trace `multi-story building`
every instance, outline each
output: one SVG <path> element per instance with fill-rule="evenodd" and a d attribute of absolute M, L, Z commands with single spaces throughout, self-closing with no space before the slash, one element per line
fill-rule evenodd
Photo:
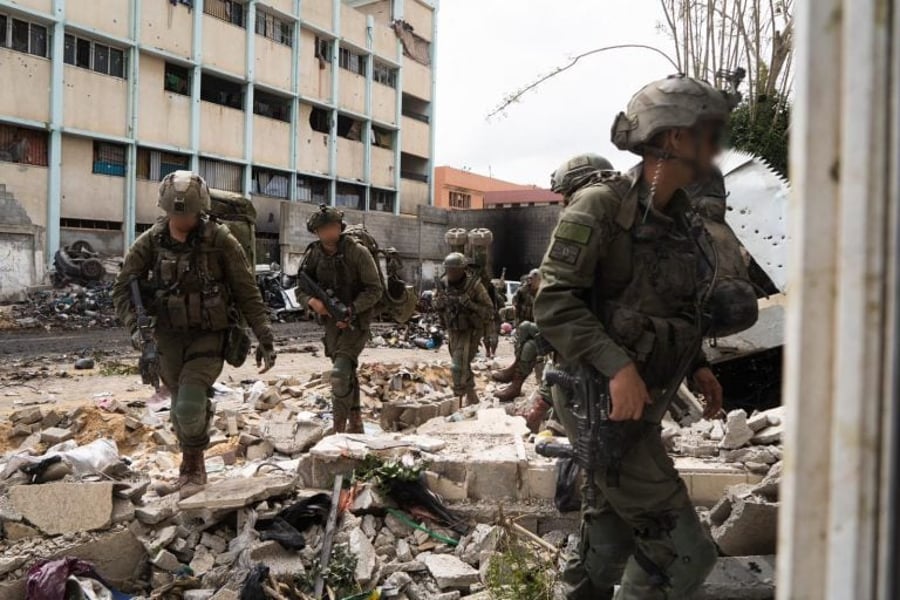
<path fill-rule="evenodd" d="M 0 227 L 29 225 L 40 231 L 46 256 L 73 239 L 89 239 L 109 252 L 120 252 L 156 219 L 157 182 L 174 169 L 193 169 L 205 177 L 211 187 L 248 194 L 259 212 L 259 237 L 277 238 L 282 202 L 326 203 L 361 210 L 414 214 L 419 205 L 430 204 L 433 147 L 434 73 L 437 0 L 0 0 L 0 205 Z"/>
<path fill-rule="evenodd" d="M 439 166 L 434 169 L 434 206 L 454 210 L 501 208 L 555 204 L 562 204 L 562 197 L 548 190 L 532 185 L 518 184 L 447 166 Z"/>

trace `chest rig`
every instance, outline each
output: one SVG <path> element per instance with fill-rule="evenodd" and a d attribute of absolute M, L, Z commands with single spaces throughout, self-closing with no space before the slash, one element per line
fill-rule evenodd
<path fill-rule="evenodd" d="M 313 277 L 319 285 L 347 306 L 351 306 L 358 294 L 363 290 L 356 272 L 356 268 L 348 262 L 346 254 L 348 245 L 357 243 L 343 236 L 338 245 L 338 250 L 333 256 L 325 253 L 318 242 L 311 243 L 306 255 L 313 272 Z"/>
<path fill-rule="evenodd" d="M 220 331 L 227 329 L 231 323 L 231 303 L 224 277 L 224 266 L 221 252 L 215 245 L 220 232 L 215 222 L 205 222 L 182 243 L 171 238 L 166 222 L 156 225 L 152 235 L 155 257 L 152 279 L 155 290 L 155 306 L 160 328 L 172 330 L 191 330 Z"/>

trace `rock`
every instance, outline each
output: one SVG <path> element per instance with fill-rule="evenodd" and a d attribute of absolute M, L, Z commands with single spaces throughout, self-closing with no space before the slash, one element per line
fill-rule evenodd
<path fill-rule="evenodd" d="M 771 554 L 775 552 L 777 535 L 777 525 L 778 505 L 756 496 L 752 496 L 745 498 L 732 498 L 730 513 L 722 524 L 712 528 L 713 539 L 725 555 L 734 556 L 742 556 L 758 554 Z"/>
<path fill-rule="evenodd" d="M 357 528 L 350 532 L 349 539 L 349 551 L 356 556 L 357 560 L 355 575 L 357 581 L 360 585 L 365 586 L 370 582 L 374 573 L 376 565 L 376 551 L 366 535 L 361 528 Z"/>
<path fill-rule="evenodd" d="M 228 544 L 226 540 L 219 536 L 207 532 L 203 532 L 200 539 L 199 543 L 209 549 L 212 553 L 217 554 L 224 552 L 228 549 Z"/>
<path fill-rule="evenodd" d="M 408 525 L 390 513 L 384 518 L 384 525 L 389 528 L 392 534 L 399 538 L 404 538 L 410 535 L 414 530 Z"/>
<path fill-rule="evenodd" d="M 763 446 L 751 446 L 730 451 L 724 452 L 722 456 L 725 461 L 731 463 L 745 463 L 749 462 L 769 464 L 773 464 L 778 461 L 778 457 L 770 448 Z"/>
<path fill-rule="evenodd" d="M 742 557 L 720 557 L 701 588 L 692 596 L 692 600 L 721 600 L 726 598 L 730 600 L 769 600 L 775 597 L 775 587 L 774 556 L 746 556 Z"/>
<path fill-rule="evenodd" d="M 464 544 L 460 543 L 455 553 L 465 562 L 474 566 L 482 562 L 484 555 L 494 553 L 500 538 L 501 531 L 499 527 L 482 524 L 478 524 L 475 528 L 467 537 Z"/>
<path fill-rule="evenodd" d="M 267 541 L 259 544 L 251 549 L 250 558 L 253 564 L 261 563 L 269 567 L 271 574 L 278 578 L 304 574 L 305 569 L 301 555 L 296 552 L 286 550 L 277 541 Z"/>
<path fill-rule="evenodd" d="M 3 529 L 8 540 L 14 542 L 40 536 L 40 532 L 36 529 L 26 524 L 12 521 L 3 523 Z"/>
<path fill-rule="evenodd" d="M 364 484 L 358 492 L 350 509 L 355 514 L 364 514 L 374 512 L 383 512 L 385 507 L 385 501 L 373 484 Z"/>
<path fill-rule="evenodd" d="M 225 552 L 215 556 L 215 566 L 223 566 L 231 565 L 235 561 L 237 557 L 237 553 L 233 552 Z"/>
<path fill-rule="evenodd" d="M 361 528 L 368 538 L 371 540 L 376 536 L 378 529 L 375 517 L 372 515 L 366 515 L 362 517 Z"/>
<path fill-rule="evenodd" d="M 195 551 L 194 556 L 190 563 L 191 568 L 197 576 L 201 576 L 207 573 L 214 567 L 215 557 L 203 546 L 198 546 Z"/>
<path fill-rule="evenodd" d="M 479 579 L 479 572 L 452 554 L 439 554 L 425 553 L 417 557 L 424 562 L 428 570 L 434 578 L 441 589 L 466 587 L 478 583 Z"/>
<path fill-rule="evenodd" d="M 395 589 L 397 592 L 401 592 L 413 579 L 405 572 L 401 571 L 397 571 L 389 576 L 384 583 L 385 587 Z"/>
<path fill-rule="evenodd" d="M 18 447 L 18 451 L 36 451 L 41 442 L 41 432 L 35 432 L 27 435 L 24 440 L 20 443 Z M 19 427 L 18 425 L 15 427 Z"/>
<path fill-rule="evenodd" d="M 151 561 L 153 565 L 161 569 L 170 573 L 176 573 L 182 565 L 172 553 L 162 548 Z"/>
<path fill-rule="evenodd" d="M 182 598 L 184 600 L 209 600 L 213 597 L 217 590 L 209 589 L 200 589 L 198 590 L 188 590 L 183 593 Z"/>
<path fill-rule="evenodd" d="M 112 498 L 112 483 L 50 483 L 38 485 L 20 485 L 12 487 L 9 493 L 12 507 L 29 522 L 48 535 L 75 533 L 105 528 L 111 523 L 113 505 Z"/>
<path fill-rule="evenodd" d="M 210 600 L 239 600 L 239 592 L 225 588 L 223 588 L 217 592 Z"/>
<path fill-rule="evenodd" d="M 755 432 L 757 432 L 762 429 L 769 425 L 768 415 L 764 412 L 755 412 L 748 418 L 747 423 L 750 428 Z"/>
<path fill-rule="evenodd" d="M 118 588 L 133 586 L 134 582 L 144 577 L 148 558 L 144 547 L 131 531 L 127 529 L 104 534 L 90 541 L 75 547 L 71 547 L 50 557 L 72 556 L 91 563 L 105 579 Z"/>
<path fill-rule="evenodd" d="M 263 440 L 263 441 L 247 447 L 245 455 L 248 462 L 262 461 L 272 456 L 274 453 L 275 447 L 267 440 Z"/>
<path fill-rule="evenodd" d="M 776 444 L 781 442 L 783 431 L 783 425 L 779 424 L 780 425 L 771 425 L 759 431 L 752 437 L 751 442 L 755 444 Z"/>
<path fill-rule="evenodd" d="M 113 506 L 111 519 L 111 523 L 115 525 L 120 523 L 134 521 L 136 512 L 134 505 L 130 500 L 118 498 L 113 498 Z"/>
<path fill-rule="evenodd" d="M 750 462 L 745 462 L 744 464 L 747 469 L 751 472 L 755 474 L 759 474 L 764 475 L 769 471 L 770 466 L 766 463 Z"/>
<path fill-rule="evenodd" d="M 154 550 L 167 547 L 176 539 L 178 532 L 178 526 L 174 525 L 170 525 L 157 530 L 151 543 Z"/>
<path fill-rule="evenodd" d="M 47 445 L 52 446 L 69 440 L 73 438 L 72 430 L 55 427 L 50 428 L 46 429 L 41 433 L 41 441 Z"/>
<path fill-rule="evenodd" d="M 783 470 L 783 462 L 778 462 L 770 468 L 769 472 L 763 480 L 752 488 L 752 492 L 763 497 L 772 502 L 777 502 L 779 498 L 779 494 L 780 482 Z"/>
<path fill-rule="evenodd" d="M 692 436 L 690 437 L 682 437 L 680 443 L 680 453 L 685 456 L 700 458 L 716 457 L 719 451 L 717 444 L 713 441 Z"/>
<path fill-rule="evenodd" d="M 209 484 L 200 492 L 178 502 L 178 507 L 184 510 L 208 509 L 215 510 L 228 510 L 240 508 L 265 500 L 271 497 L 282 495 L 293 489 L 296 484 L 296 478 L 272 475 L 268 475 L 264 477 L 240 478 L 228 479 Z"/>
<path fill-rule="evenodd" d="M 41 421 L 43 417 L 41 409 L 38 407 L 31 407 L 29 408 L 24 408 L 14 412 L 9 416 L 10 422 L 23 425 L 30 425 Z"/>
<path fill-rule="evenodd" d="M 56 427 L 63 420 L 63 416 L 58 412 L 54 410 L 49 410 L 43 417 L 41 421 L 41 427 L 46 429 L 47 428 Z"/>
<path fill-rule="evenodd" d="M 171 518 L 176 512 L 178 507 L 178 497 L 176 493 L 162 498 L 155 502 L 144 506 L 136 507 L 135 512 L 135 516 L 138 521 L 146 525 L 156 525 L 167 519 Z"/>
<path fill-rule="evenodd" d="M 77 360 L 74 364 L 74 368 L 77 370 L 84 370 L 93 369 L 95 365 L 95 361 L 91 358 L 82 358 Z"/>
<path fill-rule="evenodd" d="M 720 441 L 724 438 L 725 434 L 725 428 L 722 422 L 718 420 L 715 420 L 711 429 L 708 436 L 710 440 L 715 441 Z"/>
<path fill-rule="evenodd" d="M 719 448 L 730 449 L 735 449 L 745 445 L 754 437 L 754 432 L 747 424 L 747 416 L 745 411 L 741 409 L 737 409 L 728 413 L 725 429 L 725 436 L 719 443 Z"/>
<path fill-rule="evenodd" d="M 256 401 L 254 406 L 257 411 L 264 411 L 272 409 L 282 402 L 281 396 L 274 387 L 270 387 L 263 391 Z"/>
<path fill-rule="evenodd" d="M 262 436 L 271 443 L 278 452 L 291 456 L 305 452 L 324 437 L 324 428 L 315 422 L 309 421 L 285 422 L 270 421 L 263 426 Z"/>
<path fill-rule="evenodd" d="M 404 539 L 398 539 L 396 545 L 396 559 L 401 562 L 408 562 L 413 560 L 413 556 L 408 542 Z M 383 531 L 387 529 L 388 528 L 384 528 Z"/>
<path fill-rule="evenodd" d="M 24 565 L 28 562 L 28 557 L 24 556 L 4 556 L 0 558 L 0 578 Z"/>

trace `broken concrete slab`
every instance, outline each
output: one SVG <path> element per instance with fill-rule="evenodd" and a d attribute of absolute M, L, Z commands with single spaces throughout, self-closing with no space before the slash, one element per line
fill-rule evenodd
<path fill-rule="evenodd" d="M 736 449 L 747 444 L 754 437 L 754 433 L 747 423 L 747 416 L 745 411 L 741 409 L 733 410 L 728 413 L 725 428 L 725 436 L 719 443 L 719 448 L 730 449 Z"/>
<path fill-rule="evenodd" d="M 70 429 L 66 429 L 57 427 L 51 427 L 41 432 L 41 441 L 47 445 L 52 446 L 69 440 L 73 438 L 73 433 Z"/>
<path fill-rule="evenodd" d="M 745 498 L 733 497 L 731 501 L 731 509 L 725 521 L 713 527 L 711 532 L 714 540 L 725 555 L 740 556 L 774 553 L 776 548 L 778 505 L 755 496 Z M 724 511 L 717 511 L 719 518 Z"/>
<path fill-rule="evenodd" d="M 490 408 L 479 410 L 476 414 L 476 419 L 466 419 L 458 421 L 448 421 L 441 417 L 429 420 L 418 428 L 417 433 L 431 435 L 478 435 L 495 436 L 512 435 L 523 436 L 529 433 L 524 417 L 507 415 L 505 408 Z"/>
<path fill-rule="evenodd" d="M 14 412 L 9 416 L 10 422 L 25 425 L 30 425 L 41 421 L 43 417 L 41 409 L 38 407 L 30 407 L 28 408 L 24 408 Z"/>
<path fill-rule="evenodd" d="M 478 583 L 479 579 L 478 571 L 453 554 L 442 554 L 424 553 L 418 557 L 424 564 L 441 589 L 466 587 Z"/>
<path fill-rule="evenodd" d="M 178 508 L 178 496 L 174 494 L 159 499 L 150 503 L 135 508 L 135 516 L 139 522 L 148 525 L 155 525 L 174 516 Z"/>
<path fill-rule="evenodd" d="M 250 558 L 253 564 L 263 564 L 269 568 L 271 574 L 278 578 L 300 576 L 306 571 L 300 554 L 283 548 L 277 541 L 267 541 L 254 546 L 250 552 Z"/>
<path fill-rule="evenodd" d="M 357 561 L 355 575 L 357 582 L 364 586 L 368 584 L 372 579 L 377 565 L 377 557 L 375 548 L 361 528 L 356 527 L 350 532 L 348 545 L 350 553 L 357 557 Z"/>
<path fill-rule="evenodd" d="M 720 557 L 701 589 L 693 595 L 692 600 L 770 600 L 775 597 L 775 556 L 745 556 L 743 557 Z"/>
<path fill-rule="evenodd" d="M 180 569 L 182 565 L 175 555 L 165 549 L 161 549 L 151 561 L 153 565 L 161 569 L 170 573 L 174 573 Z"/>
<path fill-rule="evenodd" d="M 771 425 L 757 432 L 751 439 L 752 443 L 763 445 L 781 443 L 783 432 L 783 427 L 782 423 L 777 425 Z"/>
<path fill-rule="evenodd" d="M 239 508 L 274 497 L 284 495 L 295 487 L 297 479 L 293 477 L 268 475 L 264 477 L 242 478 L 236 478 L 224 480 L 207 485 L 204 490 L 190 497 L 178 502 L 178 507 L 184 510 L 199 510 L 203 509 L 218 510 L 227 510 Z"/>
<path fill-rule="evenodd" d="M 178 445 L 178 440 L 174 433 L 166 429 L 157 429 L 153 434 L 153 438 L 154 442 L 161 446 L 169 448 L 176 448 Z"/>
<path fill-rule="evenodd" d="M 134 582 L 140 579 L 145 569 L 148 558 L 144 547 L 133 533 L 127 529 L 102 535 L 94 540 L 67 550 L 53 557 L 70 556 L 90 562 L 105 579 L 115 586 L 121 589 L 130 589 L 134 586 Z"/>
<path fill-rule="evenodd" d="M 83 532 L 105 528 L 110 524 L 113 510 L 112 493 L 112 483 L 50 483 L 38 485 L 24 485 L 14 486 L 10 491 L 10 498 L 13 508 L 29 522 L 46 534 L 52 535 Z"/>
<path fill-rule="evenodd" d="M 294 421 L 288 422 L 268 421 L 261 427 L 261 434 L 264 439 L 270 442 L 277 452 L 291 456 L 307 451 L 324 437 L 324 428 L 316 422 L 310 421 Z"/>
<path fill-rule="evenodd" d="M 199 577 L 204 575 L 214 567 L 215 557 L 205 546 L 198 546 L 195 550 L 194 556 L 190 563 L 190 566 L 194 573 Z"/>
<path fill-rule="evenodd" d="M 757 463 L 763 463 L 767 465 L 773 464 L 779 460 L 777 453 L 765 446 L 751 446 L 730 451 L 723 453 L 722 457 L 726 462 L 733 463 L 739 462 L 742 463 L 752 462 Z"/>

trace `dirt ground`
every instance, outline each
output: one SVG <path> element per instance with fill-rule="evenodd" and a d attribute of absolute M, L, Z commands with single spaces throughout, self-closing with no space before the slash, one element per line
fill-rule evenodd
<path fill-rule="evenodd" d="M 0 335 L 0 419 L 19 407 L 36 404 L 56 405 L 62 408 L 96 402 L 103 398 L 112 398 L 122 402 L 151 399 L 154 390 L 141 384 L 139 375 L 131 373 L 138 362 L 138 353 L 131 349 L 127 333 L 120 329 L 57 331 L 44 332 L 4 330 Z M 326 358 L 320 341 L 321 329 L 312 322 L 276 324 L 277 365 L 269 372 L 260 377 L 251 356 L 242 368 L 226 366 L 219 381 L 227 385 L 261 378 L 267 381 L 289 376 L 305 376 L 330 369 L 330 361 Z M 446 344 L 437 350 L 378 348 L 366 348 L 359 359 L 361 363 L 400 363 L 412 361 L 450 360 Z M 513 347 L 508 339 L 502 339 L 498 353 L 502 364 L 512 360 Z M 75 371 L 74 362 L 82 356 L 95 357 L 95 369 Z M 375 326 L 375 333 L 386 328 Z"/>

